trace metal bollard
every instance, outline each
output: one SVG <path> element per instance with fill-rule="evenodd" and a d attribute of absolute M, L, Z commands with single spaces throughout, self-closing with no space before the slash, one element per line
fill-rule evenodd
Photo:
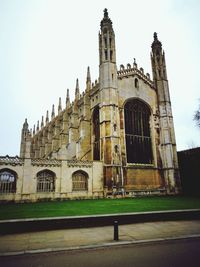
<path fill-rule="evenodd" d="M 114 240 L 117 241 L 119 240 L 119 234 L 118 221 L 114 221 Z"/>

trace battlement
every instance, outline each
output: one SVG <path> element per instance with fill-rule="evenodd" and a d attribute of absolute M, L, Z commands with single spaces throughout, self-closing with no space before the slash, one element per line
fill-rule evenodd
<path fill-rule="evenodd" d="M 120 65 L 120 69 L 117 71 L 117 75 L 118 79 L 128 78 L 128 77 L 137 75 L 140 78 L 146 83 L 150 85 L 153 88 L 155 88 L 154 84 L 150 77 L 150 74 L 148 73 L 144 74 L 144 70 L 145 69 L 141 68 L 138 69 L 137 65 L 134 58 L 134 62 L 132 67 L 130 63 L 127 64 L 126 69 L 123 64 Z"/>
<path fill-rule="evenodd" d="M 18 165 L 22 166 L 24 164 L 24 160 L 23 159 L 18 157 L 19 156 L 11 157 L 7 155 L 5 156 L 0 156 L 0 165 L 9 165 L 14 166 Z"/>

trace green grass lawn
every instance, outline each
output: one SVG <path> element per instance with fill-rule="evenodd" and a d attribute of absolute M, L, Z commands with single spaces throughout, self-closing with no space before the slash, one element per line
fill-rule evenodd
<path fill-rule="evenodd" d="M 171 196 L 169 197 L 147 197 L 139 198 L 117 199 L 84 200 L 70 200 L 66 201 L 46 202 L 29 203 L 17 204 L 9 203 L 11 204 L 0 204 L 0 220 L 7 219 L 34 218 L 64 216 L 87 215 L 105 214 L 122 213 L 132 212 L 153 211 L 165 210 L 186 209 L 191 209 L 200 208 L 200 198 L 196 197 L 178 197 Z"/>

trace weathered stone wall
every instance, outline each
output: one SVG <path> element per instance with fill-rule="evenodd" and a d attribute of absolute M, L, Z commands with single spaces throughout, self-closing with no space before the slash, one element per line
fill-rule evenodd
<path fill-rule="evenodd" d="M 37 201 L 41 199 L 47 200 L 60 199 L 94 198 L 99 197 L 103 197 L 103 183 L 102 162 L 76 161 L 58 160 L 36 159 L 27 159 L 23 160 L 18 158 L 0 157 L 0 171 L 5 169 L 14 171 L 17 175 L 16 193 L 0 193 L 0 201 Z M 37 173 L 44 170 L 52 171 L 55 175 L 55 192 L 37 192 Z M 88 178 L 88 190 L 82 191 L 72 191 L 72 174 L 78 171 L 81 171 L 87 174 Z"/>

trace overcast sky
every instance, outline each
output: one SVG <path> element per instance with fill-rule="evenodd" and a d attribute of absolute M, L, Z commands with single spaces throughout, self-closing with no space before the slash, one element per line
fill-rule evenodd
<path fill-rule="evenodd" d="M 74 99 L 75 82 L 78 77 L 81 91 L 85 91 L 85 86 L 87 66 L 91 68 L 92 81 L 98 78 L 98 34 L 104 8 L 108 8 L 109 16 L 112 20 L 116 38 L 117 60 L 118 69 L 121 64 L 133 63 L 133 58 L 136 58 L 137 64 L 152 75 L 150 60 L 150 52 L 154 32 L 158 32 L 158 37 L 161 42 L 165 51 L 176 137 L 178 151 L 200 145 L 200 130 L 196 127 L 193 117 L 195 111 L 198 107 L 198 99 L 200 99 L 200 32 L 199 28 L 200 22 L 200 0 L 125 0 L 121 1 L 111 0 L 103 0 L 99 1 L 91 0 L 0 0 L 0 145 L 0 155 L 19 155 L 22 124 L 27 117 L 30 129 L 49 110 L 51 114 L 52 103 L 56 105 L 56 113 L 59 97 L 62 97 L 62 106 L 65 107 L 65 100 L 67 88 L 69 88 L 71 100 Z"/>

